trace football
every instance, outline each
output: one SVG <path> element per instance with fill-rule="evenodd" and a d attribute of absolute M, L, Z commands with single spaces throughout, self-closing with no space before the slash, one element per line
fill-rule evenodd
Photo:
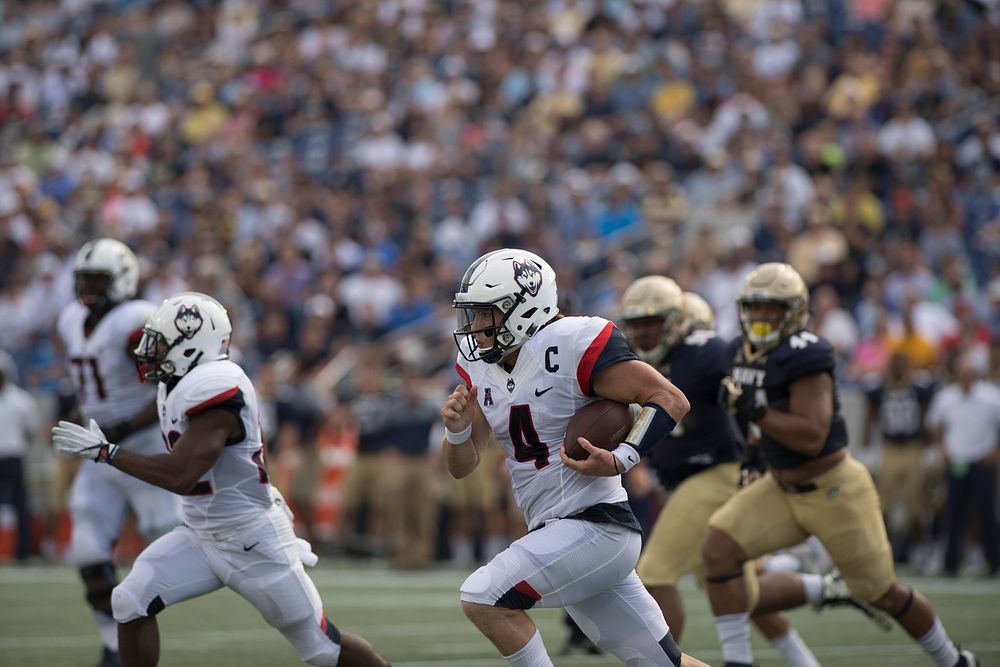
<path fill-rule="evenodd" d="M 581 408 L 569 421 L 564 440 L 567 455 L 574 460 L 584 460 L 590 455 L 577 441 L 578 436 L 585 438 L 596 447 L 607 450 L 614 450 L 625 438 L 632 426 L 632 420 L 629 405 L 606 399 L 599 399 Z"/>

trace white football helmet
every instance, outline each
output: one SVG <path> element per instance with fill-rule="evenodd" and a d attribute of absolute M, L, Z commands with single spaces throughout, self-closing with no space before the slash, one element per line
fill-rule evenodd
<path fill-rule="evenodd" d="M 660 275 L 649 275 L 637 279 L 626 289 L 621 298 L 620 309 L 624 332 L 633 350 L 640 359 L 654 365 L 659 364 L 670 350 L 682 337 L 685 333 L 681 326 L 684 318 L 684 293 L 674 280 Z M 650 321 L 652 326 L 658 326 L 660 332 L 657 339 L 643 337 L 643 344 L 655 346 L 645 350 L 638 345 L 633 327 L 642 321 Z"/>
<path fill-rule="evenodd" d="M 183 292 L 166 299 L 146 322 L 140 342 L 134 352 L 140 375 L 144 381 L 161 381 L 180 378 L 201 362 L 228 359 L 232 326 L 225 308 L 214 298 L 198 292 Z"/>
<path fill-rule="evenodd" d="M 543 259 L 533 253 L 517 249 L 502 249 L 485 254 L 473 262 L 464 274 L 459 290 L 455 295 L 453 307 L 458 309 L 458 328 L 453 333 L 462 355 L 469 361 L 483 360 L 487 363 L 496 363 L 517 349 L 546 323 L 559 313 L 555 271 Z M 473 330 L 476 311 L 490 310 L 492 325 Z M 476 336 L 483 335 L 493 338 L 493 345 L 487 349 L 480 348 Z"/>
<path fill-rule="evenodd" d="M 86 243 L 77 253 L 74 269 L 75 287 L 78 298 L 88 307 L 106 308 L 132 298 L 136 294 L 139 277 L 139 265 L 134 253 L 122 242 L 109 238 L 101 238 Z"/>
<path fill-rule="evenodd" d="M 777 262 L 770 262 L 758 266 L 746 278 L 737 300 L 740 316 L 741 329 L 746 339 L 757 349 L 765 349 L 775 346 L 783 339 L 805 328 L 809 317 L 809 294 L 806 284 L 796 270 L 788 264 Z M 785 307 L 785 313 L 781 322 L 776 329 L 763 322 L 753 322 L 749 316 L 748 307 L 754 303 L 772 303 Z"/>

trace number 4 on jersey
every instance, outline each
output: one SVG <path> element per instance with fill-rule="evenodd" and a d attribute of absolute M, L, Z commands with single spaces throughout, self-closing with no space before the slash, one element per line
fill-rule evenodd
<path fill-rule="evenodd" d="M 549 463 L 548 446 L 541 442 L 533 422 L 530 407 L 525 404 L 511 406 L 509 420 L 509 432 L 515 453 L 515 460 L 522 462 L 534 461 L 535 469 L 545 468 Z"/>

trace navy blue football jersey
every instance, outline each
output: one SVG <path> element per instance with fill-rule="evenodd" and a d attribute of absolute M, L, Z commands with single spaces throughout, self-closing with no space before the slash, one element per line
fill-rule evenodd
<path fill-rule="evenodd" d="M 797 380 L 820 373 L 834 375 L 835 359 L 833 347 L 827 340 L 810 331 L 803 330 L 780 341 L 778 345 L 757 358 L 747 358 L 741 336 L 732 342 L 734 354 L 731 375 L 744 389 L 753 388 L 764 391 L 768 407 L 787 412 L 789 408 L 789 386 Z M 763 431 L 760 442 L 761 452 L 769 466 L 779 469 L 794 468 L 816 458 L 790 449 Z M 834 382 L 832 423 L 823 447 L 818 456 L 826 455 L 846 446 L 847 442 L 847 429 L 842 415 L 836 384 Z"/>
<path fill-rule="evenodd" d="M 742 442 L 732 425 L 728 413 L 719 405 L 718 396 L 721 379 L 729 373 L 728 345 L 711 331 L 695 331 L 670 350 L 660 367 L 661 372 L 686 395 L 692 408 L 672 432 L 668 440 L 654 450 L 649 459 L 661 482 L 667 489 L 675 486 L 688 477 L 720 463 L 738 460 L 742 457 Z"/>

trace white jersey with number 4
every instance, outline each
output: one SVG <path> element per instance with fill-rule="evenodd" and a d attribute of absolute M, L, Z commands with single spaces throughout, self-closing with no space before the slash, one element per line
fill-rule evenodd
<path fill-rule="evenodd" d="M 132 418 L 155 400 L 155 386 L 141 383 L 131 350 L 141 337 L 143 325 L 157 308 L 150 301 L 132 300 L 117 305 L 107 312 L 90 333 L 85 330 L 85 322 L 90 310 L 78 301 L 70 304 L 62 311 L 57 326 L 59 335 L 64 345 L 69 374 L 73 382 L 84 424 L 93 417 L 101 426 L 113 426 Z M 131 439 L 121 445 L 132 446 Z"/>
<path fill-rule="evenodd" d="M 469 362 L 459 353 L 456 369 L 467 385 L 478 387 L 478 401 L 497 439 L 504 447 L 515 496 L 529 528 L 533 529 L 552 519 L 568 517 L 599 504 L 624 503 L 628 498 L 619 476 L 604 477 L 583 475 L 563 465 L 559 455 L 569 420 L 581 407 L 596 400 L 592 385 L 593 376 L 610 365 L 635 358 L 621 333 L 610 321 L 597 317 L 564 317 L 543 327 L 521 347 L 515 366 L 509 373 L 499 364 L 488 364 L 481 361 Z"/>
<path fill-rule="evenodd" d="M 256 392 L 249 378 L 239 366 L 229 361 L 214 361 L 200 364 L 183 376 L 170 391 L 165 383 L 159 383 L 157 402 L 161 430 L 170 450 L 188 427 L 193 416 L 211 409 L 221 409 L 231 412 L 239 421 L 242 430 L 227 442 L 218 460 L 183 498 L 182 507 L 185 524 L 198 531 L 215 531 L 236 525 L 270 508 L 273 503 L 268 475 L 266 471 Z"/>

